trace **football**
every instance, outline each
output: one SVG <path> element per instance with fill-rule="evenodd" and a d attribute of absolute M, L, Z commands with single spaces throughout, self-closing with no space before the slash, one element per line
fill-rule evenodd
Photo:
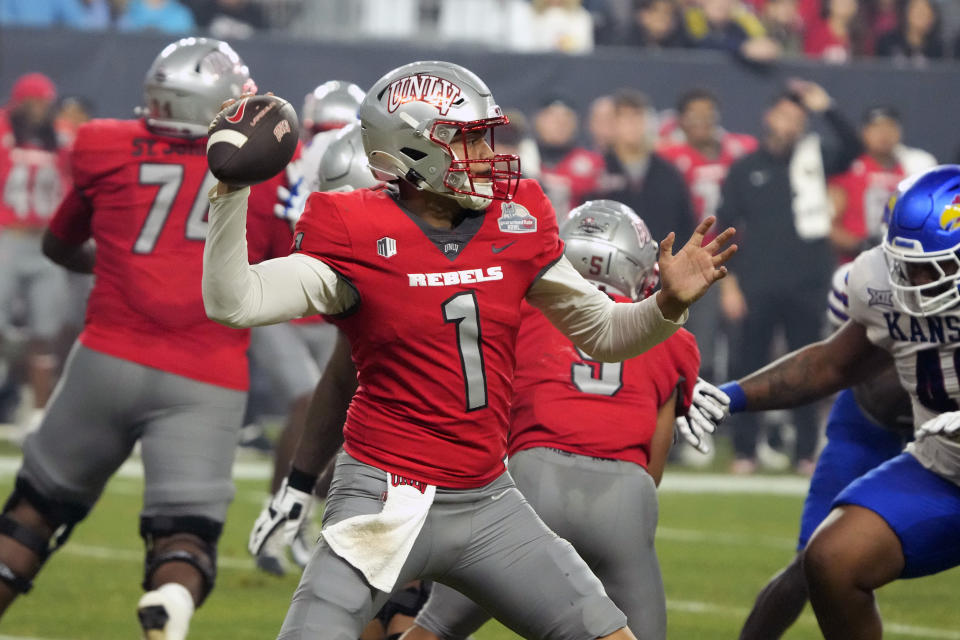
<path fill-rule="evenodd" d="M 216 178 L 229 185 L 238 187 L 247 186 L 268 180 L 283 170 L 292 158 L 297 147 L 299 125 L 295 110 L 290 103 L 279 97 L 268 95 L 260 95 L 243 98 L 219 112 L 210 125 L 206 151 L 209 169 Z"/>

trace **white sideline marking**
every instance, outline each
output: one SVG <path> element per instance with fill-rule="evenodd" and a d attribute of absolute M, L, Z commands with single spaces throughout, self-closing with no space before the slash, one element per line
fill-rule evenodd
<path fill-rule="evenodd" d="M 721 544 L 732 546 L 749 546 L 753 547 L 760 546 L 779 550 L 788 549 L 792 550 L 796 548 L 797 539 L 772 536 L 739 534 L 735 533 L 707 532 L 698 530 L 680 529 L 665 527 L 658 527 L 656 534 L 658 540 L 666 540 L 678 542 Z"/>
<path fill-rule="evenodd" d="M 49 638 L 42 638 L 32 637 L 16 636 L 4 635 L 0 634 L 0 640 L 54 640 Z"/>
<path fill-rule="evenodd" d="M 665 474 L 659 492 L 676 493 L 763 494 L 768 495 L 801 496 L 806 494 L 809 483 L 808 479 L 796 476 L 736 476 L 720 474 L 691 473 L 680 471 L 669 471 Z M 234 463 L 234 479 L 247 479 L 260 480 L 269 479 L 272 475 L 272 467 L 270 461 L 247 461 L 241 460 Z M 121 466 L 115 477 L 130 478 L 143 478 L 143 469 L 141 461 L 137 458 L 132 458 Z M 0 477 L 8 477 L 14 475 L 19 468 L 21 458 L 17 456 L 0 456 Z"/>

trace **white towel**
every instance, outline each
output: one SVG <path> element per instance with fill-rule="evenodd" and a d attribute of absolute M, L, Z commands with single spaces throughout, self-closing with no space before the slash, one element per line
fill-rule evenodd
<path fill-rule="evenodd" d="M 423 526 L 435 496 L 436 487 L 387 473 L 387 498 L 381 511 L 376 514 L 353 516 L 323 529 L 322 535 L 335 553 L 363 573 L 370 585 L 386 593 L 392 592 L 402 568 Z"/>
<path fill-rule="evenodd" d="M 813 240 L 826 237 L 830 232 L 834 211 L 827 193 L 826 180 L 819 136 L 810 133 L 798 142 L 791 158 L 789 169 L 790 184 L 793 190 L 793 209 L 795 228 L 798 236 L 803 240 Z"/>

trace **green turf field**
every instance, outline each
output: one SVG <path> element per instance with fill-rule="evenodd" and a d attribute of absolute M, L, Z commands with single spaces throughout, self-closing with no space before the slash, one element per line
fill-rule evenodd
<path fill-rule="evenodd" d="M 751 493 L 731 493 L 710 476 L 688 474 L 671 490 L 666 487 L 661 497 L 661 526 L 658 545 L 667 589 L 670 639 L 734 639 L 757 590 L 790 558 L 802 497 L 797 495 L 798 479 L 777 476 L 732 486 L 730 490 L 747 490 Z M 55 555 L 37 581 L 34 593 L 18 601 L 0 625 L 0 640 L 108 640 L 138 638 L 134 609 L 139 593 L 143 551 L 137 533 L 141 482 L 135 478 L 115 478 L 92 516 L 78 527 L 68 546 Z M 246 536 L 264 497 L 262 480 L 241 480 L 220 549 L 221 565 L 217 590 L 192 621 L 191 638 L 218 640 L 274 639 L 297 578 L 278 579 L 255 571 L 245 549 Z M 887 637 L 960 639 L 960 572 L 954 571 L 940 576 L 894 584 L 879 594 L 887 624 Z M 819 638 L 809 609 L 788 638 Z M 477 633 L 478 640 L 505 640 L 515 636 L 493 623 Z M 0 481 L 5 496 L 12 482 L 8 472 Z M 769 495 L 782 481 L 786 495 Z M 692 493 L 701 485 L 712 492 Z"/>

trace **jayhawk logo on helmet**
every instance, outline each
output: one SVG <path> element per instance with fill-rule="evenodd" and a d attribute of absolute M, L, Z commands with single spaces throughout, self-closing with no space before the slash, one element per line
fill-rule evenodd
<path fill-rule="evenodd" d="M 960 224 L 960 195 L 956 195 L 950 205 L 946 206 L 940 217 L 940 227 L 947 231 L 952 231 L 958 228 Z"/>

